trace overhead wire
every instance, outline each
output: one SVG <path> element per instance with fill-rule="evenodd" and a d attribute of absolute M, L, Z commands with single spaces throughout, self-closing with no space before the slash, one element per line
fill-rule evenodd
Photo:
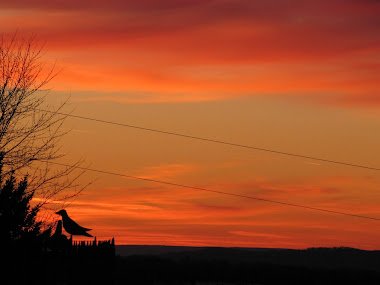
<path fill-rule="evenodd" d="M 145 127 L 134 125 L 111 121 L 100 119 L 77 115 L 41 109 L 36 109 L 39 111 L 51 113 L 74 118 L 92 121 L 135 129 L 169 135 L 181 137 L 196 140 L 225 145 L 260 151 L 276 154 L 317 161 L 341 165 L 346 166 L 359 168 L 377 171 L 380 171 L 380 168 L 371 166 L 346 162 L 330 159 L 322 158 L 300 154 L 281 151 L 271 149 L 241 144 L 219 140 L 190 135 L 157 129 Z"/>
<path fill-rule="evenodd" d="M 184 188 L 197 190 L 214 193 L 236 197 L 243 198 L 265 202 L 294 207 L 305 209 L 333 214 L 343 215 L 353 217 L 373 220 L 380 221 L 380 218 L 362 215 L 339 211 L 309 206 L 287 202 L 250 196 L 246 195 L 227 192 L 200 187 L 176 183 L 147 178 L 136 176 L 119 173 L 86 167 L 75 166 L 67 164 L 48 161 L 44 162 L 49 163 L 55 165 L 74 168 L 82 170 L 111 175 L 133 179 L 140 180 L 173 186 Z"/>
<path fill-rule="evenodd" d="M 199 187 L 176 183 L 130 175 L 86 167 L 74 166 L 62 163 L 47 161 L 45 162 L 59 166 L 72 167 L 78 169 L 105 174 L 123 177 L 151 182 L 184 188 L 197 190 L 214 193 L 236 197 L 243 198 L 265 202 L 311 210 L 316 211 L 365 219 L 380 221 L 380 218 L 333 210 L 326 209 L 281 201 L 233 193 Z M 36 109 L 45 112 L 52 113 L 64 116 L 87 120 L 119 126 L 131 128 L 163 134 L 176 136 L 209 142 L 250 149 L 268 152 L 272 153 L 325 162 L 373 170 L 380 171 L 380 168 L 357 164 L 309 156 L 286 152 L 246 145 L 234 143 L 218 140 L 167 131 L 128 124 L 88 117 L 59 112 L 40 109 Z"/>

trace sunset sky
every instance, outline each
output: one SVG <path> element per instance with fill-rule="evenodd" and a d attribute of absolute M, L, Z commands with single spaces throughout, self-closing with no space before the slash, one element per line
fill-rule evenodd
<path fill-rule="evenodd" d="M 65 111 L 82 116 L 309 156 L 380 168 L 380 1 L 372 0 L 283 0 L 159 0 L 120 1 L 0 0 L 0 25 L 2 34 L 21 36 L 35 34 L 44 45 L 46 64 L 55 64 L 59 74 L 51 81 L 48 103 L 54 106 L 70 97 Z M 94 229 L 91 233 L 100 239 L 114 237 L 117 244 L 153 244 L 168 245 L 299 248 L 327 246 L 346 246 L 367 249 L 380 249 L 380 222 L 341 215 L 335 215 L 280 205 L 97 173 L 88 172 L 80 179 L 83 184 L 93 181 L 82 194 L 66 208 L 70 216 L 83 226 Z M 70 118 L 64 128 L 72 130 L 62 141 L 63 149 L 69 153 L 62 162 L 69 164 L 81 159 L 95 169 L 243 195 L 380 218 L 380 172 L 194 140 L 90 121 Z"/>

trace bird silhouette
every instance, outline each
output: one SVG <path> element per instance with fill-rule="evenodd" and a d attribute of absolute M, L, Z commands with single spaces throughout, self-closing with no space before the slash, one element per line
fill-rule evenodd
<path fill-rule="evenodd" d="M 85 228 L 80 226 L 68 216 L 66 210 L 61 210 L 55 213 L 62 216 L 62 218 L 63 226 L 66 231 L 67 232 L 72 235 L 81 235 L 89 237 L 92 237 L 92 235 L 91 235 L 86 232 L 91 230 L 92 229 Z"/>
<path fill-rule="evenodd" d="M 62 232 L 62 222 L 63 221 L 59 220 L 56 227 L 55 233 L 51 236 L 49 241 L 48 246 L 50 248 L 54 251 L 64 251 L 71 245 L 71 241 L 68 240 L 66 236 Z"/>
<path fill-rule="evenodd" d="M 62 234 L 62 222 L 60 219 L 57 224 L 55 232 L 52 236 L 52 237 L 55 236 L 55 237 L 57 236 L 61 236 Z"/>

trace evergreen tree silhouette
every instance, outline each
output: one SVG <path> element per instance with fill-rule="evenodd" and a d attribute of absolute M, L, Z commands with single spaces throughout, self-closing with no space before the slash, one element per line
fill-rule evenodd
<path fill-rule="evenodd" d="M 36 221 L 36 216 L 39 210 L 38 206 L 31 207 L 30 202 L 34 195 L 34 191 L 28 191 L 28 185 L 27 176 L 18 182 L 12 172 L 4 178 L 2 166 L 2 154 L 0 154 L 0 240 L 5 244 L 14 241 L 24 241 L 22 242 L 35 241 L 40 235 L 41 223 Z"/>
<path fill-rule="evenodd" d="M 43 236 L 40 232 L 41 226 L 41 222 L 36 221 L 36 216 L 39 210 L 38 205 L 33 207 L 30 203 L 34 195 L 34 191 L 28 190 L 28 177 L 26 176 L 20 179 L 16 178 L 13 172 L 4 174 L 3 170 L 2 153 L 0 153 L 0 250 L 3 262 L 3 271 L 0 283 L 9 284 L 37 284 L 34 282 L 29 282 L 34 271 L 37 270 L 36 266 L 40 265 L 39 257 L 42 252 L 43 246 Z"/>

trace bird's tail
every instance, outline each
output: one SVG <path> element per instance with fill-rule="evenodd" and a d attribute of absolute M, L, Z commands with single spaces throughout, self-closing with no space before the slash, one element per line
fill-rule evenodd
<path fill-rule="evenodd" d="M 90 237 L 94 237 L 93 236 L 87 233 L 87 232 L 83 234 L 85 235 L 84 236 Z"/>

